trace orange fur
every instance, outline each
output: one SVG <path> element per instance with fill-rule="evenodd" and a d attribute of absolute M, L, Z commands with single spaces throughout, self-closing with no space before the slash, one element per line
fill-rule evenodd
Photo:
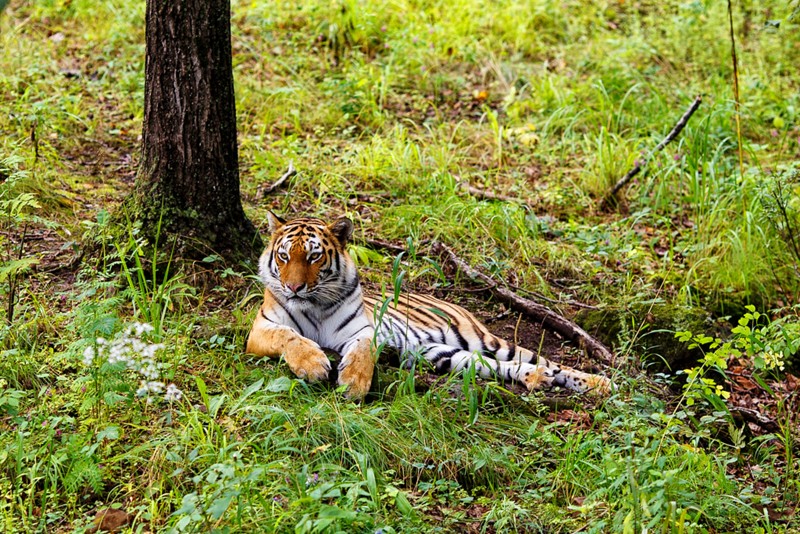
<path fill-rule="evenodd" d="M 260 356 L 275 357 L 283 356 L 293 373 L 300 378 L 306 378 L 311 381 L 315 381 L 327 379 L 330 368 L 330 362 L 325 354 L 316 343 L 285 327 L 277 328 L 267 323 L 260 311 L 255 320 L 247 341 L 246 352 Z M 272 295 L 266 290 L 264 303 L 261 309 L 275 303 Z"/>
<path fill-rule="evenodd" d="M 348 386 L 347 397 L 358 398 L 363 397 L 369 390 L 371 383 L 374 370 L 375 361 L 375 355 L 372 344 L 371 339 L 363 339 L 343 357 L 343 367 L 339 374 L 338 384 Z"/>

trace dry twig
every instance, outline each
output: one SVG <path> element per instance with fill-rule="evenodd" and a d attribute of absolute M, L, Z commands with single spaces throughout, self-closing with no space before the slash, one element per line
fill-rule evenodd
<path fill-rule="evenodd" d="M 515 286 L 509 286 L 517 291 L 527 293 L 538 299 L 543 300 L 556 305 L 562 305 L 580 308 L 596 310 L 600 308 L 595 306 L 572 300 L 564 301 L 550 298 L 537 292 L 531 291 Z M 407 249 L 403 246 L 377 239 L 365 239 L 365 243 L 374 249 L 378 249 L 383 250 L 397 254 L 407 252 Z M 419 242 L 417 246 L 422 247 L 431 243 L 431 239 L 426 239 Z M 484 291 L 491 288 L 487 287 L 478 288 L 474 290 L 470 290 L 458 289 L 463 291 L 474 292 Z M 443 291 L 448 290 L 444 288 L 439 289 Z"/>
<path fill-rule="evenodd" d="M 543 326 L 560 334 L 585 349 L 589 354 L 608 366 L 613 366 L 614 360 L 613 354 L 601 343 L 576 324 L 545 306 L 520 296 L 508 289 L 498 285 L 488 276 L 476 270 L 459 257 L 447 246 L 436 241 L 432 247 L 434 252 L 438 252 L 445 255 L 460 270 L 473 280 L 479 281 L 487 285 L 494 295 L 514 309 L 520 311 L 541 322 Z"/>
<path fill-rule="evenodd" d="M 663 148 L 677 137 L 686 125 L 691 117 L 698 108 L 702 101 L 702 96 L 697 96 L 691 105 L 686 111 L 667 135 L 643 160 L 637 161 L 633 168 L 628 171 L 613 187 L 605 197 L 601 201 L 599 205 L 600 209 L 604 209 L 610 202 L 616 198 L 616 194 L 631 181 L 630 180 L 642 171 L 656 153 L 660 152 Z"/>
<path fill-rule="evenodd" d="M 729 409 L 734 421 L 752 423 L 767 431 L 768 432 L 775 433 L 780 431 L 780 425 L 774 420 L 762 414 L 756 410 L 742 407 L 730 407 Z"/>
<path fill-rule="evenodd" d="M 297 174 L 297 171 L 294 166 L 292 161 L 290 161 L 287 171 L 276 181 L 274 183 L 270 184 L 265 183 L 258 186 L 255 196 L 256 201 L 260 201 L 269 194 L 282 186 L 288 179 Z"/>
<path fill-rule="evenodd" d="M 365 239 L 365 243 L 374 249 L 385 250 L 396 254 L 408 252 L 407 251 L 406 247 L 399 245 L 386 241 L 375 239 Z"/>
<path fill-rule="evenodd" d="M 466 182 L 462 182 L 461 187 L 474 197 L 485 200 L 501 201 L 520 204 L 529 208 L 533 207 L 531 202 L 527 200 L 480 189 L 473 186 Z"/>

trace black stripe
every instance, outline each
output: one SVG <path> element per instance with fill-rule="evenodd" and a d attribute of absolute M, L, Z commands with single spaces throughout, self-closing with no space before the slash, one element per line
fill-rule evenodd
<path fill-rule="evenodd" d="M 509 353 L 508 360 L 517 360 L 518 356 L 520 356 L 517 352 L 518 348 L 516 344 L 512 343 L 508 343 L 508 347 Z M 523 361 L 521 357 L 518 361 Z M 524 363 L 528 363 L 527 361 Z"/>
<path fill-rule="evenodd" d="M 421 316 L 427 318 L 430 324 L 442 324 L 442 323 L 450 325 L 453 323 L 453 318 L 451 314 L 437 307 L 432 306 L 426 307 L 413 307 L 407 304 L 405 304 L 409 313 L 412 311 Z M 431 311 L 434 309 L 441 313 L 438 313 Z M 419 320 L 419 322 L 423 322 L 423 320 Z"/>
<path fill-rule="evenodd" d="M 354 338 L 357 337 L 358 334 L 362 332 L 362 331 L 371 327 L 372 326 L 368 324 L 363 326 L 362 327 L 350 336 L 350 337 Z"/>
<path fill-rule="evenodd" d="M 402 324 L 397 323 L 391 316 L 388 320 L 381 323 L 382 327 L 387 326 L 389 332 L 388 337 L 392 347 L 402 351 L 408 343 L 408 340 Z"/>
<path fill-rule="evenodd" d="M 323 320 L 327 320 L 338 312 L 345 304 L 349 304 L 352 298 L 355 293 L 355 287 L 353 287 L 347 295 L 341 300 L 336 303 L 333 308 L 329 309 L 325 315 L 323 316 Z M 363 303 L 360 305 L 363 306 Z"/>
<path fill-rule="evenodd" d="M 301 315 L 313 326 L 317 326 L 315 321 L 307 314 L 305 310 L 301 310 Z"/>
<path fill-rule="evenodd" d="M 444 358 L 450 359 L 457 353 L 461 351 L 461 349 L 455 348 L 450 348 L 450 350 L 446 350 L 437 354 L 435 354 L 429 357 L 430 353 L 428 352 L 425 353 L 425 359 L 432 363 L 435 363 Z"/>
<path fill-rule="evenodd" d="M 445 343 L 446 339 L 445 333 L 443 327 L 439 326 L 437 326 L 438 335 L 439 335 L 437 342 L 440 343 Z"/>
<path fill-rule="evenodd" d="M 292 314 L 291 312 L 276 299 L 275 298 L 275 303 L 282 308 L 289 318 L 294 324 L 298 333 L 305 337 L 304 331 L 297 320 Z"/>
<path fill-rule="evenodd" d="M 260 309 L 260 313 L 263 318 L 269 322 L 274 324 L 278 324 L 276 322 L 267 317 L 268 316 L 264 313 L 263 309 Z"/>
<path fill-rule="evenodd" d="M 458 341 L 461 348 L 465 350 L 469 350 L 469 344 L 466 340 L 461 334 L 458 328 L 452 328 L 451 326 L 451 329 L 455 335 Z"/>
<path fill-rule="evenodd" d="M 406 323 L 404 330 L 405 337 L 407 341 L 407 350 L 411 350 L 415 348 L 420 347 L 422 339 L 416 329 L 407 324 Z M 413 334 L 414 339 L 410 338 Z"/>
<path fill-rule="evenodd" d="M 502 339 L 500 345 L 495 351 L 495 358 L 499 361 L 510 361 L 516 358 L 516 345 L 512 343 L 506 342 L 503 343 Z M 507 351 L 504 357 L 499 354 L 503 351 Z"/>
<path fill-rule="evenodd" d="M 339 333 L 344 327 L 359 315 L 359 313 L 363 313 L 363 306 L 359 306 L 352 314 L 342 321 L 339 325 L 334 331 L 335 333 Z"/>

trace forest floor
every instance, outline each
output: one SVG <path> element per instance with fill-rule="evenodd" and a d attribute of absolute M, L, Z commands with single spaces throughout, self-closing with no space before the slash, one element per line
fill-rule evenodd
<path fill-rule="evenodd" d="M 505 1 L 233 3 L 232 21 L 242 196 L 247 214 L 267 235 L 266 210 L 285 216 L 351 217 L 357 228 L 350 250 L 367 285 L 430 293 L 470 309 L 497 334 L 561 363 L 610 375 L 618 389 L 606 399 L 557 391 L 529 392 L 515 385 L 383 365 L 365 403 L 349 402 L 331 384 L 309 384 L 291 375 L 284 363 L 249 357 L 241 351 L 262 294 L 254 264 L 226 265 L 214 254 L 188 268 L 152 274 L 150 262 L 170 255 L 170 235 L 153 251 L 143 247 L 133 224 L 119 229 L 111 216 L 134 184 L 141 140 L 145 2 L 72 0 L 28 3 L 14 0 L 0 14 L 0 303 L 6 317 L 0 336 L 0 532 L 90 532 L 94 526 L 125 532 L 782 532 L 798 532 L 798 409 L 800 169 L 800 35 L 794 3 L 736 4 L 732 12 L 739 64 L 741 133 L 737 130 L 728 12 L 722 3 Z M 493 280 L 574 320 L 614 351 L 614 367 L 605 366 L 532 319 L 509 309 L 429 250 L 431 241 L 440 241 Z M 161 382 L 175 385 L 181 395 L 137 397 L 149 349 Z M 127 362 L 108 363 L 100 338 L 141 344 Z M 619 205 L 600 206 L 612 185 L 637 163 L 645 168 L 619 195 Z M 677 137 L 661 151 L 653 152 L 698 94 L 703 102 Z M 260 188 L 275 181 L 292 162 L 299 172 L 282 187 L 262 198 Z M 375 239 L 406 250 L 402 255 L 374 245 Z M 137 323 L 148 323 L 154 330 L 137 334 Z"/>

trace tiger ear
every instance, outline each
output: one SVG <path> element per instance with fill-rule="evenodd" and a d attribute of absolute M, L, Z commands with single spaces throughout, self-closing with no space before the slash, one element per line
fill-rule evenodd
<path fill-rule="evenodd" d="M 342 217 L 338 219 L 328 227 L 332 233 L 342 245 L 345 245 L 349 240 L 352 235 L 354 227 L 352 222 L 350 219 Z"/>
<path fill-rule="evenodd" d="M 269 229 L 270 233 L 273 233 L 282 227 L 286 222 L 286 221 L 276 215 L 272 211 L 268 211 L 267 214 Z"/>

